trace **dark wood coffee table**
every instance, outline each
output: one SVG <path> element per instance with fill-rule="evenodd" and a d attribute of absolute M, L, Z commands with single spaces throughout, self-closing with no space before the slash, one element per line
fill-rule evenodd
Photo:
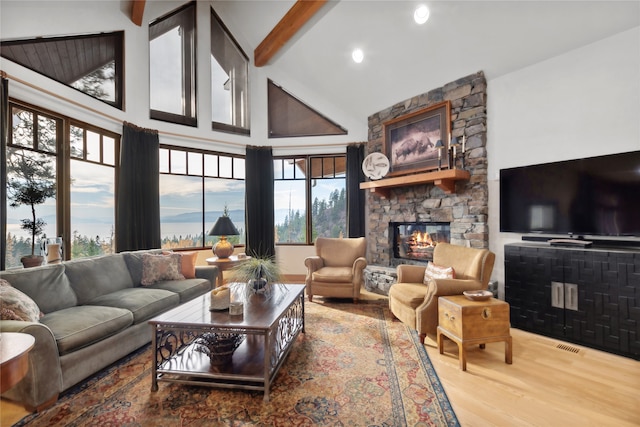
<path fill-rule="evenodd" d="M 264 391 L 264 401 L 269 401 L 270 386 L 300 332 L 304 332 L 304 285 L 274 285 L 270 296 L 253 293 L 244 303 L 244 314 L 240 316 L 231 316 L 228 311 L 210 311 L 210 294 L 203 295 L 150 320 L 154 358 L 152 369 L 152 391 L 158 391 L 158 380 L 184 384 Z M 195 339 L 205 333 L 236 333 L 245 335 L 245 339 L 234 353 L 231 363 L 224 365 L 212 365 L 207 355 L 195 350 Z"/>

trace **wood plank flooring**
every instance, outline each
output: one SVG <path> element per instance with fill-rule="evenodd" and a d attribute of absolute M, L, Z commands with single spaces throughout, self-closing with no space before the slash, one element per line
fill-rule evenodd
<path fill-rule="evenodd" d="M 513 365 L 504 364 L 504 343 L 488 343 L 483 351 L 476 347 L 468 348 L 466 373 L 459 369 L 456 345 L 447 339 L 444 355 L 439 354 L 434 342 L 427 340 L 426 349 L 462 426 L 466 427 L 499 426 L 612 426 L 621 427 L 640 426 L 640 362 L 630 359 L 571 344 L 518 330 L 512 328 L 513 346 Z M 0 426 L 10 426 L 27 414 L 21 407 L 4 400 L 0 400 Z M 384 298 L 373 294 L 363 298 Z M 566 349 L 557 347 L 564 345 Z"/>

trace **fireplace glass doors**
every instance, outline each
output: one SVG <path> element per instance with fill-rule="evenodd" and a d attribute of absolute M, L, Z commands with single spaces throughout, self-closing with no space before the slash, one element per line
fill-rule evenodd
<path fill-rule="evenodd" d="M 444 222 L 393 222 L 390 224 L 393 232 L 393 254 L 394 258 L 428 262 L 433 260 L 433 250 L 438 243 L 445 242 L 450 243 L 450 223 Z"/>

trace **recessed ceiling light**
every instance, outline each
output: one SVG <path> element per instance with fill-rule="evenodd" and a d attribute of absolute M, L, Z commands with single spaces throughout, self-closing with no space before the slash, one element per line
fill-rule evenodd
<path fill-rule="evenodd" d="M 429 18 L 429 10 L 426 5 L 422 5 L 417 8 L 416 9 L 414 13 L 414 19 L 416 23 L 420 24 L 424 24 Z"/>
<path fill-rule="evenodd" d="M 355 48 L 352 53 L 352 57 L 353 61 L 357 63 L 361 63 L 362 62 L 364 58 L 364 54 L 362 50 L 358 48 Z"/>

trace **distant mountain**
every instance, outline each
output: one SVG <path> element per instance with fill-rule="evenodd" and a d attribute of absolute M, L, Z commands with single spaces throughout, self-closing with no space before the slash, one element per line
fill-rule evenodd
<path fill-rule="evenodd" d="M 161 217 L 161 222 L 166 223 L 196 223 L 202 221 L 202 216 L 201 212 L 190 212 L 181 214 Z M 223 211 L 207 211 L 205 214 L 205 224 L 214 224 L 219 217 L 223 215 Z M 232 210 L 228 212 L 233 223 L 244 223 L 245 219 L 244 214 L 244 210 Z"/>

